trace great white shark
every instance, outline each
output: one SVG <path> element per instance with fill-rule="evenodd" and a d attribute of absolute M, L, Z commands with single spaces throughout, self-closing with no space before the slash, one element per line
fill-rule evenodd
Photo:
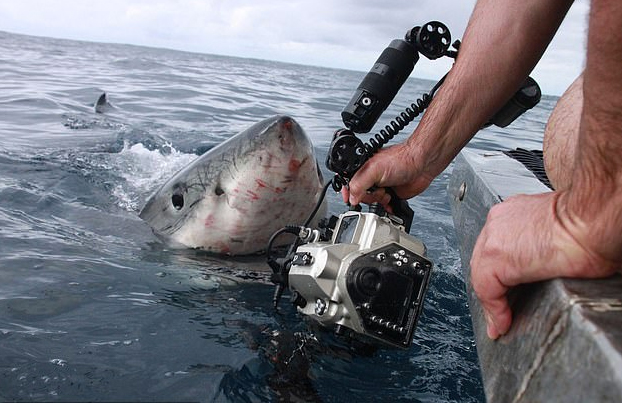
<path fill-rule="evenodd" d="M 176 173 L 153 194 L 140 213 L 140 217 L 152 227 L 154 233 L 173 246 L 203 249 L 208 252 L 231 255 L 244 255 L 262 251 L 274 232 L 286 225 L 300 225 L 305 222 L 320 197 L 323 185 L 322 175 L 318 167 L 311 141 L 297 122 L 289 116 L 275 116 L 255 124 L 207 152 Z M 321 218 L 325 210 L 324 206 L 316 215 Z"/>

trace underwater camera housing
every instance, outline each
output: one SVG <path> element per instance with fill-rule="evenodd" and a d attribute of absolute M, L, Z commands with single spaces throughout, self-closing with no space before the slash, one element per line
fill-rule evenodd
<path fill-rule="evenodd" d="M 426 257 L 426 246 L 418 239 L 408 234 L 414 215 L 407 202 L 394 197 L 390 204 L 391 214 L 377 203 L 370 205 L 368 212 L 361 212 L 360 208 L 321 220 L 317 229 L 300 226 L 286 227 L 273 235 L 267 249 L 268 263 L 273 269 L 272 281 L 277 285 L 273 303 L 276 307 L 284 289 L 288 288 L 291 293 L 291 300 L 299 312 L 342 335 L 367 343 L 376 342 L 388 346 L 407 348 L 411 345 L 415 328 L 421 314 L 433 264 Z M 294 234 L 296 239 L 285 256 L 276 259 L 272 249 L 272 242 L 282 233 Z"/>
<path fill-rule="evenodd" d="M 336 334 L 344 334 L 348 328 L 357 336 L 366 336 L 389 345 L 407 349 L 411 344 L 415 327 L 422 310 L 426 291 L 430 278 L 432 263 L 425 257 L 425 247 L 422 242 L 407 234 L 400 219 L 384 212 L 377 206 L 372 206 L 376 211 L 367 213 L 352 211 L 341 214 L 332 228 L 326 228 L 333 234 L 328 241 L 320 241 L 318 234 L 309 242 L 298 246 L 289 269 L 289 287 L 292 293 L 292 301 L 300 312 L 328 327 L 334 326 Z"/>

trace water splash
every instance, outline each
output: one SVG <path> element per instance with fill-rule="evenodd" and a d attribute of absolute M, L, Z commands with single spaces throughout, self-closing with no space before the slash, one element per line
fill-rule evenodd
<path fill-rule="evenodd" d="M 188 164 L 198 156 L 178 151 L 169 143 L 159 149 L 150 149 L 141 143 L 131 144 L 125 139 L 123 148 L 119 153 L 110 155 L 111 162 L 118 174 L 123 180 L 115 185 L 112 192 L 118 206 L 129 211 L 138 211 L 146 196 L 159 186 L 175 172 Z"/>

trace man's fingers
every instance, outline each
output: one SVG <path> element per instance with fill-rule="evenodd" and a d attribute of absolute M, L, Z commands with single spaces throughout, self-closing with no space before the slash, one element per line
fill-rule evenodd
<path fill-rule="evenodd" d="M 343 187 L 341 190 L 342 200 L 345 202 L 343 203 L 348 203 L 350 198 L 350 193 L 348 188 L 347 187 Z"/>
<path fill-rule="evenodd" d="M 382 204 L 383 206 L 387 206 L 391 198 L 384 188 L 374 188 L 373 190 L 369 190 L 365 192 L 364 196 L 356 204 L 363 203 L 367 204 L 378 203 Z M 352 201 L 352 199 L 350 199 L 352 205 L 356 205 Z"/>
<path fill-rule="evenodd" d="M 363 203 L 369 203 L 369 200 L 372 202 L 381 200 L 369 198 L 368 189 L 382 186 L 381 180 L 382 170 L 375 165 L 375 161 L 373 158 L 369 160 L 361 167 L 350 181 L 349 186 L 349 200 L 352 205 Z M 378 157 L 378 155 L 373 157 Z"/>
<path fill-rule="evenodd" d="M 512 320 L 512 313 L 506 295 L 508 287 L 502 284 L 497 275 L 494 268 L 489 270 L 472 262 L 472 275 L 471 279 L 473 287 L 483 309 L 487 324 L 487 331 L 488 335 L 491 339 L 495 339 L 504 334 L 509 330 Z"/>
<path fill-rule="evenodd" d="M 496 339 L 502 335 L 507 333 L 510 327 L 512 320 L 511 311 L 506 297 L 502 297 L 495 300 L 484 301 L 480 298 L 487 324 L 487 333 L 489 338 Z"/>
<path fill-rule="evenodd" d="M 473 251 L 470 263 L 471 271 L 471 282 L 476 295 L 482 306 L 487 324 L 487 334 L 492 339 L 496 339 L 507 332 L 511 326 L 512 318 L 512 313 L 507 298 L 508 287 L 501 280 L 500 276 L 504 269 L 498 266 L 499 263 L 503 264 L 500 259 L 495 259 L 495 254 L 491 250 L 487 250 L 488 232 L 485 227 L 480 234 Z"/>

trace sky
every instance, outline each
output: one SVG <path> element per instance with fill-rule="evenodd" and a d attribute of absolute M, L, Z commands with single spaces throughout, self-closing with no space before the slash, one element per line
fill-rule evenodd
<path fill-rule="evenodd" d="M 378 56 L 393 38 L 402 38 L 409 28 L 434 20 L 446 23 L 454 39 L 461 38 L 474 5 L 475 0 L 397 0 L 389 1 L 367 0 L 110 0 L 99 1 L 67 0 L 44 1 L 37 0 L 1 0 L 0 5 L 0 30 L 14 33 L 102 42 L 122 43 L 175 49 L 205 53 L 257 58 L 303 64 L 368 71 Z M 584 68 L 588 0 L 576 0 L 556 36 L 532 75 L 537 80 L 545 94 L 560 95 Z M 450 59 L 431 62 L 421 59 L 411 76 L 436 80 L 451 66 Z"/>

